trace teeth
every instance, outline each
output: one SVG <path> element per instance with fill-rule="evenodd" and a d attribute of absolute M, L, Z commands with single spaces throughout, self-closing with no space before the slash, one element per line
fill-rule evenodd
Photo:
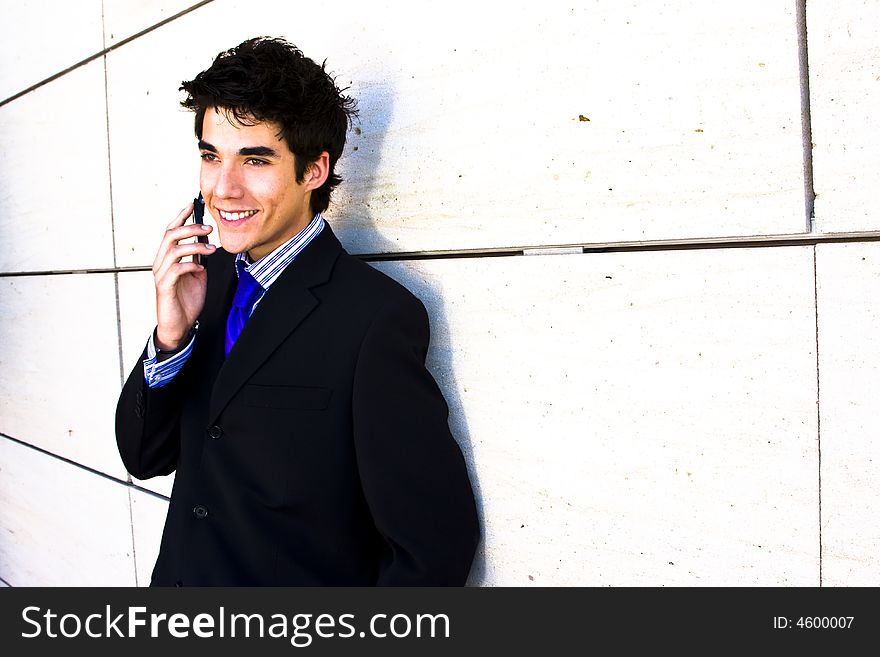
<path fill-rule="evenodd" d="M 252 210 L 241 212 L 227 212 L 222 210 L 218 210 L 222 218 L 228 221 L 237 221 L 246 217 L 256 214 L 257 210 Z"/>

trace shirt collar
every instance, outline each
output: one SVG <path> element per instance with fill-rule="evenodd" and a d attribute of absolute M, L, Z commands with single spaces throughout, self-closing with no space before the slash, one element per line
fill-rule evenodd
<path fill-rule="evenodd" d="M 245 252 L 236 254 L 235 265 L 236 275 L 238 276 L 241 268 L 248 272 L 261 286 L 265 291 L 271 286 L 302 250 L 323 230 L 325 223 L 322 214 L 318 212 L 307 226 L 288 241 L 254 263 L 250 263 Z"/>

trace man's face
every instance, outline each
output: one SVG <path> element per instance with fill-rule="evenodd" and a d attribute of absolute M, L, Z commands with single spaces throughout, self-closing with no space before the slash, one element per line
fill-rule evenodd
<path fill-rule="evenodd" d="M 217 222 L 220 242 L 226 251 L 233 253 L 247 252 L 253 262 L 269 253 L 302 230 L 312 219 L 309 204 L 311 189 L 315 187 L 307 173 L 304 183 L 297 183 L 295 177 L 294 156 L 283 139 L 278 136 L 279 128 L 275 123 L 259 123 L 250 127 L 230 123 L 224 112 L 209 108 L 204 115 L 202 137 L 199 143 L 201 159 L 200 185 L 207 208 Z"/>

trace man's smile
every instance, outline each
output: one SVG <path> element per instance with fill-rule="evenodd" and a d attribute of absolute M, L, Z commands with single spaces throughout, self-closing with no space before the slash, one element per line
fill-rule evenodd
<path fill-rule="evenodd" d="M 231 222 L 238 221 L 244 218 L 252 216 L 256 214 L 259 210 L 233 211 L 226 211 L 218 208 L 217 210 L 223 220 Z"/>

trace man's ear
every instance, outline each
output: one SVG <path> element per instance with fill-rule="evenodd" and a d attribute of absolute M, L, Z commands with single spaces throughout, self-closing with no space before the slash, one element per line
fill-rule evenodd
<path fill-rule="evenodd" d="M 329 155 L 327 151 L 323 151 L 315 161 L 308 165 L 306 169 L 303 183 L 308 191 L 314 190 L 322 186 L 327 180 L 329 173 Z"/>

